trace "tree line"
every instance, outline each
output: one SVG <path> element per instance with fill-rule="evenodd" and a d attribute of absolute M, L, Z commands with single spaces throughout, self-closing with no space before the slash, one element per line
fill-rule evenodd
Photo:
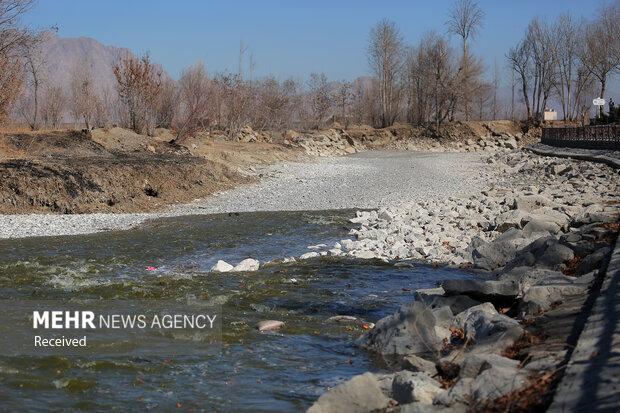
<path fill-rule="evenodd" d="M 282 80 L 272 76 L 253 78 L 254 64 L 252 57 L 246 71 L 247 46 L 240 46 L 238 71 L 209 74 L 201 62 L 184 69 L 178 80 L 171 79 L 147 54 L 138 56 L 128 53 L 118 57 L 112 68 L 116 84 L 112 90 L 100 90 L 88 64 L 77 64 L 71 73 L 69 89 L 45 81 L 43 51 L 52 31 L 36 32 L 21 25 L 20 17 L 32 7 L 34 0 L 0 0 L 0 122 L 12 115 L 36 129 L 44 125 L 55 128 L 68 118 L 86 128 L 119 124 L 140 133 L 151 134 L 159 127 L 172 129 L 179 139 L 203 129 L 219 129 L 233 136 L 246 125 L 258 130 L 270 130 L 319 128 L 337 122 L 347 127 L 350 123 L 386 127 L 400 121 L 439 128 L 445 121 L 508 118 L 538 122 L 550 101 L 559 102 L 563 119 L 570 121 L 586 118 L 593 95 L 605 96 L 607 85 L 620 69 L 620 0 L 616 0 L 601 9 L 591 21 L 565 14 L 552 21 L 533 18 L 520 41 L 506 53 L 506 60 L 490 65 L 470 50 L 484 24 L 485 14 L 474 0 L 457 0 L 450 9 L 443 30 L 426 32 L 415 44 L 407 44 L 395 22 L 381 20 L 370 30 L 367 51 L 368 60 L 372 75 L 351 81 L 330 81 L 323 73 L 312 73 L 306 81 L 292 78 Z M 501 92 L 502 84 L 510 86 L 508 99 Z"/>

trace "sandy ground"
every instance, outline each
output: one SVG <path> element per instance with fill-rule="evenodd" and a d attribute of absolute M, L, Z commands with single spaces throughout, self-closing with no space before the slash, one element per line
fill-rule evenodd
<path fill-rule="evenodd" d="M 464 195 L 480 190 L 483 184 L 479 171 L 483 165 L 480 154 L 468 153 L 432 153 L 371 151 L 344 157 L 320 158 L 312 162 L 288 162 L 257 168 L 256 172 L 259 182 L 242 186 L 216 194 L 212 197 L 173 207 L 165 211 L 156 213 L 82 214 L 53 215 L 49 214 L 0 215 L 0 238 L 15 238 L 37 236 L 72 235 L 132 228 L 150 219 L 183 215 L 253 211 L 314 210 L 352 208 L 375 208 L 382 205 L 414 200 Z"/>

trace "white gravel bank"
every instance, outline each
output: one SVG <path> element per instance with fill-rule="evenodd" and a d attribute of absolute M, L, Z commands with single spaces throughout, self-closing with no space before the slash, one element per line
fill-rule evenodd
<path fill-rule="evenodd" d="M 352 208 L 367 209 L 409 201 L 427 200 L 449 196 L 461 196 L 480 191 L 484 184 L 479 173 L 482 168 L 489 168 L 482 160 L 483 155 L 475 153 L 432 153 L 372 151 L 344 157 L 320 158 L 310 163 L 284 163 L 262 168 L 257 172 L 262 179 L 258 183 L 243 186 L 217 194 L 209 198 L 174 207 L 162 212 L 131 214 L 92 214 L 66 215 L 46 214 L 0 215 L 0 238 L 15 238 L 36 236 L 73 235 L 132 228 L 150 219 L 183 215 L 259 211 L 316 210 Z"/>

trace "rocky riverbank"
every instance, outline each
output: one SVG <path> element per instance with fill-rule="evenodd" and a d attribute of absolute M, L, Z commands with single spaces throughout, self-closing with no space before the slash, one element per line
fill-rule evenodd
<path fill-rule="evenodd" d="M 392 315 L 378 321 L 375 327 L 359 338 L 356 344 L 381 358 L 387 367 L 384 373 L 367 373 L 336 386 L 318 399 L 309 412 L 430 411 L 528 411 L 547 406 L 563 365 L 574 343 L 580 315 L 587 304 L 588 293 L 596 287 L 605 269 L 618 229 L 618 172 L 604 165 L 538 156 L 528 152 L 501 150 L 488 157 L 487 162 L 492 168 L 483 174 L 489 183 L 483 192 L 466 197 L 448 197 L 442 201 L 418 202 L 384 207 L 374 211 L 360 211 L 350 220 L 360 226 L 351 232 L 355 239 L 342 240 L 335 245 L 315 246 L 302 259 L 318 255 L 346 255 L 358 258 L 379 259 L 399 265 L 423 260 L 472 268 L 487 275 L 476 281 L 459 280 L 445 281 L 435 289 L 415 292 L 413 301 Z"/>

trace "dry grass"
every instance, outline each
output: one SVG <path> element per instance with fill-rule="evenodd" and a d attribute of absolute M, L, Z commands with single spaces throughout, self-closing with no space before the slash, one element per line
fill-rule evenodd
<path fill-rule="evenodd" d="M 524 334 L 502 353 L 503 356 L 508 358 L 522 361 L 525 357 L 525 350 L 531 346 L 540 344 L 544 339 L 543 334 L 537 335 L 533 334 L 525 330 Z"/>

